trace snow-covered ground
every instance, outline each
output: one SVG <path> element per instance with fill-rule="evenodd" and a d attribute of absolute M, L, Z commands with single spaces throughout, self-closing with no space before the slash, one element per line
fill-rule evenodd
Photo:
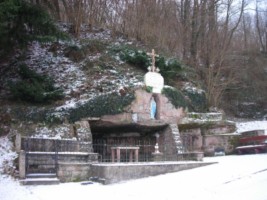
<path fill-rule="evenodd" d="M 143 199 L 164 200 L 180 199 L 187 200 L 195 199 L 204 200 L 223 200 L 228 199 L 232 200 L 236 199 L 249 200 L 267 200 L 267 154 L 243 155 L 237 155 L 218 157 L 205 157 L 204 161 L 218 162 L 219 163 L 207 166 L 178 172 L 135 180 L 109 185 L 103 185 L 96 183 L 91 184 L 71 183 L 67 183 L 50 186 L 21 186 L 18 181 L 4 174 L 4 166 L 10 166 L 13 159 L 16 158 L 16 154 L 12 151 L 12 144 L 7 137 L 0 137 L 0 200 L 51 200 L 55 199 L 74 200 L 72 199 L 86 200 L 91 198 L 104 199 L 129 200 L 134 199 L 145 200 Z M 247 122 L 237 123 L 237 132 L 246 131 L 256 129 L 265 129 L 265 134 L 267 131 L 267 121 L 257 121 L 255 122 Z"/>
<path fill-rule="evenodd" d="M 94 198 L 99 199 L 109 199 L 124 200 L 137 199 L 142 200 L 146 199 L 161 200 L 175 199 L 192 200 L 198 199 L 201 200 L 239 199 L 246 200 L 267 200 L 267 154 L 258 154 L 256 155 L 230 156 L 209 158 L 205 158 L 205 161 L 218 161 L 218 164 L 214 164 L 209 166 L 173 173 L 115 184 L 109 185 L 102 185 L 97 183 L 85 185 L 81 185 L 81 183 L 67 183 L 54 186 L 20 186 L 17 181 L 12 180 L 10 177 L 1 176 L 0 181 L 0 200 L 47 200 L 60 199 L 69 200 L 74 199 L 85 200 Z"/>
<path fill-rule="evenodd" d="M 211 165 L 184 171 L 135 180 L 109 185 L 103 185 L 96 183 L 84 185 L 80 183 L 66 183 L 53 186 L 21 186 L 18 181 L 3 173 L 3 163 L 7 163 L 8 159 L 13 159 L 16 155 L 10 151 L 11 144 L 7 139 L 2 137 L 0 143 L 6 148 L 1 148 L 0 171 L 0 200 L 45 200 L 62 199 L 66 200 L 75 199 L 86 200 L 91 198 L 124 200 L 135 199 L 150 199 L 157 200 L 178 199 L 189 200 L 202 199 L 208 200 L 231 199 L 254 200 L 267 200 L 267 154 L 246 155 L 238 156 L 237 155 L 220 157 L 210 157 L 204 158 L 204 161 L 215 161 L 219 163 Z"/>

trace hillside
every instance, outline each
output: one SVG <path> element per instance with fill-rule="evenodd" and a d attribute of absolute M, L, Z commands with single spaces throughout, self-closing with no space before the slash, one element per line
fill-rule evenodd
<path fill-rule="evenodd" d="M 133 97 L 133 91 L 137 88 L 144 87 L 143 82 L 144 75 L 147 71 L 143 62 L 147 62 L 148 57 L 145 52 L 149 51 L 145 46 L 133 40 L 129 40 L 122 36 L 113 36 L 109 30 L 95 28 L 89 32 L 88 27 L 84 26 L 79 39 L 71 37 L 71 40 L 46 43 L 32 42 L 28 47 L 26 54 L 20 51 L 13 55 L 9 61 L 1 63 L 1 87 L 0 100 L 2 105 L 0 110 L 2 126 L 2 132 L 7 132 L 10 124 L 20 124 L 21 121 L 27 122 L 44 123 L 61 123 L 67 121 L 73 122 L 84 117 L 96 117 L 106 114 L 113 114 L 121 111 L 129 102 Z M 32 71 L 25 71 L 32 76 L 50 77 L 54 82 L 54 87 L 63 92 L 63 98 L 50 102 L 33 102 L 33 98 L 25 98 L 25 93 L 15 98 L 11 91 L 10 87 L 11 83 L 15 83 L 22 84 L 20 75 L 21 65 L 26 66 Z M 204 91 L 193 87 L 193 83 L 185 82 L 190 77 L 192 73 L 183 66 L 179 66 L 176 75 L 172 72 L 168 74 L 168 69 L 164 70 L 167 82 L 171 83 L 173 78 L 179 77 L 180 81 L 175 81 L 175 85 L 188 91 L 188 94 L 197 93 L 204 94 Z M 138 56 L 142 55 L 140 64 L 128 61 L 122 59 L 122 55 L 129 59 L 134 52 Z M 161 57 L 159 58 L 164 61 L 163 68 L 168 65 L 164 63 L 177 63 L 172 59 Z M 61 29 L 68 33 L 70 28 L 68 24 L 61 24 Z M 30 88 L 30 94 L 33 95 L 39 92 L 38 88 Z M 35 82 L 30 79 L 25 82 Z M 37 75 L 33 75 L 36 71 Z"/>
<path fill-rule="evenodd" d="M 72 123 L 84 117 L 98 117 L 104 114 L 115 114 L 123 111 L 124 107 L 128 105 L 133 99 L 133 91 L 138 88 L 144 87 L 143 80 L 144 75 L 147 71 L 146 66 L 149 66 L 149 57 L 145 54 L 152 49 L 135 40 L 124 37 L 122 34 L 114 35 L 108 29 L 96 28 L 91 29 L 87 26 L 83 26 L 81 30 L 81 35 L 79 39 L 71 36 L 71 40 L 45 43 L 33 42 L 29 44 L 26 53 L 18 50 L 9 60 L 1 63 L 0 95 L 1 109 L 0 107 L 1 125 L 1 134 L 5 134 L 10 130 L 11 124 L 18 126 L 22 122 L 33 123 L 44 123 L 53 124 L 62 123 L 67 121 Z M 207 104 L 205 97 L 205 91 L 199 86 L 204 84 L 199 82 L 196 74 L 193 70 L 174 58 L 169 58 L 160 54 L 156 64 L 160 66 L 161 72 L 165 79 L 165 83 L 174 87 L 176 92 L 169 91 L 174 105 L 188 109 L 189 111 L 202 112 L 208 111 Z M 63 97 L 53 101 L 33 102 L 29 96 L 28 100 L 19 98 L 15 98 L 10 89 L 11 82 L 20 84 L 21 78 L 19 74 L 20 65 L 25 65 L 31 70 L 41 76 L 48 76 L 54 81 L 53 84 L 56 89 L 61 91 Z M 70 25 L 65 23 L 60 25 L 61 29 L 69 35 Z M 38 87 L 30 90 L 33 95 L 39 92 Z M 26 96 L 22 94 L 23 98 Z"/>

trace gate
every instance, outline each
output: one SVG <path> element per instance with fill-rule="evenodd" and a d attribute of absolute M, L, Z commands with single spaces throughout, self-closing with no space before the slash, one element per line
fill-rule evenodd
<path fill-rule="evenodd" d="M 58 168 L 58 164 L 59 160 L 63 161 L 69 156 L 75 155 L 80 152 L 87 153 L 92 151 L 92 145 L 90 142 L 71 140 L 44 139 L 36 138 L 22 138 L 21 145 L 22 143 L 22 148 L 25 152 L 26 158 L 26 173 L 56 173 Z M 75 159 L 74 157 L 70 159 Z"/>
<path fill-rule="evenodd" d="M 58 140 L 39 139 L 35 138 L 23 138 L 22 143 L 23 147 L 25 151 L 26 159 L 25 168 L 26 166 L 26 174 L 33 173 L 55 173 L 57 172 L 58 160 Z"/>

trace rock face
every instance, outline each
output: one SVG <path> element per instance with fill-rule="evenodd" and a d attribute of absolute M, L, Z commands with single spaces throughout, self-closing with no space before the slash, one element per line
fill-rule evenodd
<path fill-rule="evenodd" d="M 95 121 L 89 120 L 90 125 L 92 129 L 92 135 L 99 140 L 105 140 L 106 143 L 114 146 L 112 137 L 124 140 L 126 136 L 128 141 L 124 141 L 122 145 L 120 141 L 115 146 L 126 145 L 132 146 L 131 141 L 141 141 L 145 144 L 151 144 L 150 149 L 146 152 L 139 152 L 141 158 L 149 157 L 152 160 L 161 160 L 176 161 L 178 158 L 180 144 L 178 144 L 177 135 L 179 137 L 177 125 L 184 116 L 183 108 L 176 109 L 171 103 L 168 98 L 161 94 L 149 93 L 141 89 L 135 90 L 135 100 L 127 107 L 125 109 L 123 113 L 115 115 L 105 115 Z M 159 152 L 155 153 L 154 147 L 156 143 L 155 139 L 158 134 L 158 144 Z M 154 105 L 153 98 L 156 103 L 156 113 L 154 116 L 153 103 Z M 175 125 L 176 129 L 175 130 L 169 125 Z M 133 131 L 135 135 L 132 134 Z M 146 153 L 148 153 L 146 157 Z"/>
<path fill-rule="evenodd" d="M 179 124 L 179 128 L 181 135 L 183 139 L 183 143 L 187 151 L 202 151 L 208 156 L 213 156 L 216 148 L 223 148 L 226 154 L 233 153 L 234 148 L 233 143 L 237 136 L 234 132 L 236 127 L 234 123 L 222 120 L 223 119 L 218 118 L 219 114 L 212 120 L 209 116 L 209 120 L 203 121 L 199 119 L 195 119 L 195 121 L 188 119 L 187 120 L 183 119 L 181 124 Z M 216 114 L 210 113 L 214 116 Z M 209 115 L 207 112 L 205 115 Z"/>
<path fill-rule="evenodd" d="M 74 134 L 77 139 L 84 141 L 90 141 L 91 143 L 92 139 L 92 136 L 90 126 L 87 120 L 80 120 L 82 121 L 75 122 L 74 130 L 75 128 Z"/>
<path fill-rule="evenodd" d="M 183 108 L 180 108 L 176 109 L 171 103 L 166 96 L 165 96 L 161 94 L 155 94 L 146 92 L 145 90 L 140 89 L 135 92 L 135 99 L 129 107 L 125 109 L 125 112 L 121 114 L 113 115 L 106 115 L 101 117 L 101 120 L 113 123 L 140 123 L 152 121 L 163 121 L 166 123 L 177 123 L 179 122 L 182 117 L 183 119 L 184 113 Z M 151 118 L 151 101 L 154 96 L 156 103 L 156 113 L 155 120 Z"/>

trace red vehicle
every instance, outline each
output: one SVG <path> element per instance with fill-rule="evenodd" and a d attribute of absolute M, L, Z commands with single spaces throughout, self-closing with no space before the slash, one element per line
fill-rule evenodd
<path fill-rule="evenodd" d="M 240 146 L 236 147 L 236 150 L 238 154 L 242 154 L 261 153 L 266 153 L 267 151 L 267 135 L 265 135 L 264 130 L 252 130 L 254 131 L 249 131 L 241 133 L 241 137 L 239 141 Z"/>

